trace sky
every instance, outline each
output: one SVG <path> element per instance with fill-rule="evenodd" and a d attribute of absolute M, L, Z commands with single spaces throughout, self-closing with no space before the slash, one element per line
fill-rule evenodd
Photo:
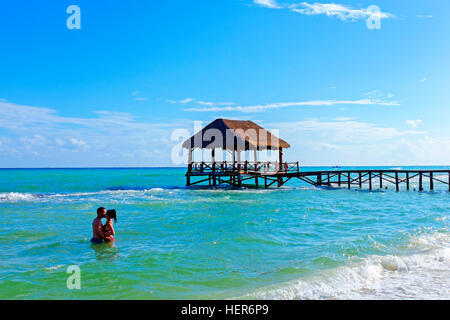
<path fill-rule="evenodd" d="M 285 159 L 305 166 L 348 165 L 354 166 L 409 165 L 450 165 L 450 40 L 450 4 L 449 0 L 343 1 L 330 2 L 263 0 L 75 1 L 1 0 L 0 5 L 0 167 L 138 167 L 183 165 L 174 160 L 183 136 L 178 133 L 194 134 L 194 121 L 201 121 L 205 125 L 217 118 L 251 120 L 268 129 L 274 130 L 292 146 L 285 153 Z M 75 20 L 74 11 L 66 11 L 73 4 L 80 9 L 79 19 Z M 193 160 L 199 160 L 201 156 L 197 151 Z M 80 20 L 80 29 L 72 27 Z"/>

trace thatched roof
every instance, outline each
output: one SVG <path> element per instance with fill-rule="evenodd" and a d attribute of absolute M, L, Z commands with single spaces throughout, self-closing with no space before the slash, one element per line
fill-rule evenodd
<path fill-rule="evenodd" d="M 285 141 L 272 134 L 252 121 L 244 121 L 221 119 L 217 119 L 183 143 L 183 148 L 189 149 L 194 148 L 206 149 L 219 148 L 230 150 L 237 150 L 238 148 L 242 150 L 264 150 L 268 149 L 275 150 L 280 148 L 290 148 L 290 145 Z"/>

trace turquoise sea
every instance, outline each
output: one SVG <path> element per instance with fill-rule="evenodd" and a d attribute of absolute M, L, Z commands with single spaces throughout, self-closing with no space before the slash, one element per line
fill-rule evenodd
<path fill-rule="evenodd" d="M 290 181 L 284 188 L 260 189 L 233 189 L 222 187 L 213 189 L 185 188 L 184 168 L 134 169 L 0 169 L 0 299 L 317 299 L 450 299 L 450 237 L 448 226 L 450 195 L 446 186 L 437 184 L 433 192 L 395 191 L 392 186 L 387 190 L 379 191 L 315 188 L 299 181 Z M 92 245 L 89 241 L 92 235 L 91 224 L 98 206 L 117 209 L 116 240 L 114 245 Z M 81 290 L 69 290 L 66 285 L 70 265 L 78 265 L 81 272 Z"/>

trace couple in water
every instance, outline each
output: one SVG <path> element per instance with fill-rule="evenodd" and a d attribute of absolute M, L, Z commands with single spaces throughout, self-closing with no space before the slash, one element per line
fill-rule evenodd
<path fill-rule="evenodd" d="M 93 221 L 92 225 L 93 229 L 93 237 L 90 242 L 97 243 L 108 242 L 112 242 L 116 239 L 114 237 L 115 233 L 112 220 L 117 221 L 116 210 L 112 209 L 107 211 L 104 207 L 97 208 L 97 217 Z M 103 226 L 101 219 L 106 218 L 106 222 Z"/>

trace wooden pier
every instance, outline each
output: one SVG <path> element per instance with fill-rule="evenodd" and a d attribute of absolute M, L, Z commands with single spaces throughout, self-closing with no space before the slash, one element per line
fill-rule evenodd
<path fill-rule="evenodd" d="M 355 187 L 368 190 L 382 190 L 392 186 L 396 191 L 405 190 L 423 191 L 427 190 L 434 191 L 436 184 L 446 185 L 446 190 L 450 191 L 450 170 L 406 170 L 384 169 L 338 170 L 308 171 L 301 171 L 298 162 L 284 162 L 281 166 L 283 170 L 277 170 L 280 166 L 278 162 L 240 162 L 194 162 L 189 165 L 186 175 L 186 186 L 199 185 L 215 186 L 225 184 L 235 187 L 261 187 L 268 188 L 274 185 L 280 187 L 292 180 L 300 180 L 316 187 L 349 188 Z"/>
<path fill-rule="evenodd" d="M 298 162 L 283 162 L 283 150 L 291 147 L 288 143 L 270 132 L 251 121 L 216 119 L 183 143 L 183 148 L 188 149 L 188 169 L 186 175 L 186 186 L 201 185 L 214 186 L 225 184 L 235 187 L 251 186 L 268 188 L 274 185 L 280 187 L 292 180 L 297 179 L 317 187 L 348 188 L 356 187 L 360 189 L 377 190 L 395 187 L 396 192 L 401 190 L 434 191 L 437 184 L 446 185 L 446 190 L 450 190 L 450 170 L 425 170 L 416 169 L 406 170 L 384 169 L 340 170 L 302 171 Z M 278 154 L 278 161 L 258 162 L 258 152 L 267 150 L 274 151 Z M 201 149 L 203 158 L 203 151 L 208 149 L 211 153 L 211 161 L 193 161 L 193 149 Z M 216 161 L 216 148 L 231 155 L 232 161 Z M 253 161 L 241 160 L 241 152 L 253 153 Z"/>

